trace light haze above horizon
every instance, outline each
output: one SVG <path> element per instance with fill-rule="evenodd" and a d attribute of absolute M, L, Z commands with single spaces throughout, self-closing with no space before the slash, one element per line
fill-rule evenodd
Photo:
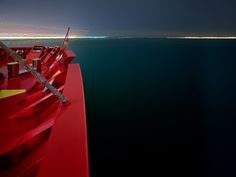
<path fill-rule="evenodd" d="M 122 0 L 118 1 L 112 0 L 102 0 L 98 1 L 82 0 L 43 0 L 39 1 L 33 0 L 24 0 L 20 1 L 14 0 L 1 0 L 0 11 L 0 33 L 5 34 L 64 34 L 67 27 L 70 26 L 72 30 L 72 34 L 83 36 L 148 36 L 152 37 L 161 36 L 236 36 L 236 25 L 235 21 L 236 15 L 234 8 L 236 5 L 236 1 L 230 0 L 226 1 L 222 0 L 209 0 L 205 1 L 185 0 Z"/>

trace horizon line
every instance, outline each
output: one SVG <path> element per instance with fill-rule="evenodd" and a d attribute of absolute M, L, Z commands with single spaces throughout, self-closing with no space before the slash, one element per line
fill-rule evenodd
<path fill-rule="evenodd" d="M 210 39 L 214 40 L 221 39 L 227 39 L 225 40 L 229 39 L 228 40 L 236 39 L 236 36 L 181 36 L 177 37 L 165 37 L 168 39 Z"/>
<path fill-rule="evenodd" d="M 68 38 L 71 39 L 107 39 L 105 38 L 113 39 L 129 39 L 140 38 L 159 39 L 191 39 L 195 40 L 199 39 L 216 40 L 218 39 L 221 40 L 235 40 L 236 38 L 236 36 L 165 36 L 167 37 L 163 36 L 84 36 L 72 35 Z M 0 40 L 27 40 L 40 39 L 63 39 L 66 37 L 62 36 L 23 36 L 1 36 L 0 34 Z"/>
<path fill-rule="evenodd" d="M 23 40 L 39 39 L 63 39 L 66 37 L 62 36 L 0 36 L 0 40 L 20 40 L 25 39 Z M 85 39 L 83 38 L 90 39 L 101 39 L 109 37 L 107 36 L 70 36 L 69 39 Z"/>

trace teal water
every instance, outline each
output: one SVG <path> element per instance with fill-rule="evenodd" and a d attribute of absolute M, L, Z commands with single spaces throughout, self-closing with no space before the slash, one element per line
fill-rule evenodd
<path fill-rule="evenodd" d="M 81 39 L 70 41 L 70 48 L 78 55 L 74 62 L 81 64 L 83 76 L 86 101 L 88 128 L 90 167 L 91 177 L 102 176 L 135 176 L 139 175 L 150 176 L 236 176 L 235 166 L 236 162 L 236 127 L 236 50 L 236 40 L 188 40 L 166 39 Z M 39 41 L 47 45 L 60 44 L 60 41 Z M 32 42 L 33 41 L 25 41 L 25 45 Z"/>

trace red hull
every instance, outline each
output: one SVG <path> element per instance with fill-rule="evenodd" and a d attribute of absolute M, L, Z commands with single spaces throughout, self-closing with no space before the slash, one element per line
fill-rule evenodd
<path fill-rule="evenodd" d="M 74 53 L 67 49 L 62 49 L 58 47 L 53 47 L 36 46 L 32 47 L 11 48 L 16 51 L 21 51 L 21 55 L 28 63 L 32 64 L 32 59 L 41 57 L 42 67 L 41 75 L 56 88 L 64 93 L 70 102 L 65 105 L 60 103 L 57 97 L 55 96 L 41 84 L 28 72 L 23 73 L 12 79 L 8 79 L 7 63 L 12 62 L 12 58 L 7 55 L 6 52 L 0 49 L 0 72 L 4 75 L 0 79 L 0 168 L 0 176 L 6 177 L 17 176 L 21 177 L 32 176 L 66 176 L 66 172 L 70 177 L 79 176 L 88 177 L 88 164 L 87 141 L 86 128 L 85 105 L 82 78 L 80 68 L 78 64 L 74 65 L 69 64 L 75 57 Z M 22 72 L 24 66 L 19 66 Z M 44 163 L 41 164 L 42 158 Z"/>

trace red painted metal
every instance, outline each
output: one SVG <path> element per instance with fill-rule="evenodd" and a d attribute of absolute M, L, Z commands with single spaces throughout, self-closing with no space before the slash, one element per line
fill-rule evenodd
<path fill-rule="evenodd" d="M 75 57 L 74 53 L 68 49 L 64 49 L 56 47 L 33 46 L 35 47 L 16 47 L 11 48 L 19 53 L 27 62 L 31 64 L 34 58 L 41 58 L 41 74 L 56 88 L 63 92 L 69 99 L 70 104 L 62 105 L 58 99 L 41 84 L 28 72 L 23 72 L 13 79 L 8 79 L 7 63 L 14 61 L 0 47 L 0 70 L 2 77 L 0 77 L 0 90 L 21 89 L 25 89 L 25 93 L 15 95 L 0 99 L 0 177 L 36 177 L 39 173 L 40 177 L 55 176 L 61 176 L 58 174 L 63 174 L 70 173 L 80 177 L 88 177 L 88 160 L 86 128 L 85 107 L 82 78 L 79 65 L 69 65 Z M 59 162 L 58 158 L 68 163 L 62 168 L 62 163 Z M 48 145 L 44 157 L 44 151 L 46 142 Z M 50 166 L 51 163 L 58 165 L 59 169 L 54 168 L 57 166 Z M 20 66 L 20 71 L 24 70 L 24 66 Z M 59 143 L 62 148 L 57 148 Z M 41 167 L 41 159 L 44 159 Z M 56 120 L 56 126 L 53 125 Z M 50 135 L 51 129 L 53 133 Z"/>
<path fill-rule="evenodd" d="M 89 177 L 88 163 L 87 136 L 84 97 L 83 87 L 81 73 L 80 68 L 78 64 L 74 64 L 69 66 L 66 82 L 65 88 L 63 93 L 67 96 L 70 101 L 68 105 L 64 106 L 60 106 L 60 109 L 58 111 L 58 117 L 52 130 L 42 163 L 40 169 L 38 177 L 52 176 L 63 177 L 67 176 L 72 177 Z M 76 84 L 74 78 L 75 75 L 78 78 Z"/>

